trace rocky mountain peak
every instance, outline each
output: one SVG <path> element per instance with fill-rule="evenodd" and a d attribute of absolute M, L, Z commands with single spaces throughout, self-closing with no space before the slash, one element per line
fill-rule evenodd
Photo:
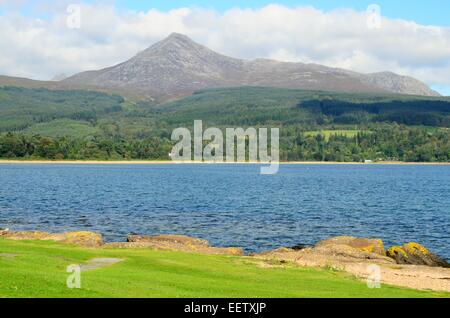
<path fill-rule="evenodd" d="M 279 62 L 265 59 L 258 59 L 251 61 L 234 58 L 217 53 L 202 45 L 195 42 L 185 35 L 177 33 L 171 33 L 168 37 L 139 53 L 126 62 L 102 70 L 86 72 L 74 75 L 62 82 L 74 84 L 83 84 L 110 90 L 132 91 L 143 96 L 176 96 L 189 94 L 197 90 L 212 88 L 248 86 L 257 86 L 352 92 L 379 93 L 395 93 L 434 96 L 439 95 L 423 83 L 415 79 L 398 75 L 388 72 L 373 74 L 362 74 L 341 69 L 312 64 Z"/>
<path fill-rule="evenodd" d="M 173 55 L 182 56 L 183 54 L 192 55 L 200 55 L 211 50 L 195 42 L 185 35 L 177 33 L 173 33 L 163 40 L 156 43 L 151 46 L 143 51 L 137 54 L 136 57 L 141 58 L 150 57 L 158 55 L 162 56 L 167 55 Z"/>

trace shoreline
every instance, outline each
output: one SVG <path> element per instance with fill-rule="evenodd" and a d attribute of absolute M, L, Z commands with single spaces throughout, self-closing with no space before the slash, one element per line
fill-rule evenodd
<path fill-rule="evenodd" d="M 12 232 L 8 229 L 0 230 L 0 243 L 16 241 L 34 242 L 43 241 L 65 244 L 69 248 L 96 250 L 96 254 L 107 252 L 110 261 L 111 253 L 121 252 L 114 260 L 119 262 L 128 251 L 146 251 L 175 253 L 182 255 L 196 254 L 197 256 L 206 255 L 210 257 L 235 257 L 252 261 L 256 266 L 264 268 L 286 266 L 315 269 L 333 269 L 351 276 L 356 279 L 367 282 L 370 277 L 369 266 L 376 266 L 383 275 L 379 277 L 379 283 L 418 290 L 429 290 L 437 292 L 450 292 L 450 270 L 448 262 L 418 243 L 412 242 L 386 249 L 381 239 L 346 236 L 338 236 L 319 241 L 312 246 L 300 245 L 293 247 L 283 247 L 256 253 L 246 254 L 242 247 L 219 247 L 211 246 L 207 240 L 189 236 L 168 234 L 158 235 L 128 235 L 126 242 L 104 242 L 102 234 L 95 232 L 68 232 L 60 233 L 38 232 Z M 0 257 L 15 257 L 21 254 L 14 248 L 13 253 L 2 253 Z"/>
<path fill-rule="evenodd" d="M 198 165 L 235 165 L 239 164 L 254 165 L 267 165 L 270 163 L 256 162 L 216 162 L 212 163 L 204 162 L 177 162 L 166 160 L 86 160 L 20 160 L 0 159 L 0 165 L 13 164 L 35 164 L 50 165 L 54 164 L 63 165 L 189 165 L 193 164 Z M 450 162 L 410 162 L 388 161 L 368 163 L 358 162 L 333 162 L 311 161 L 295 161 L 291 162 L 279 162 L 280 165 L 363 165 L 367 166 L 374 165 L 416 165 L 439 166 L 449 166 Z"/>

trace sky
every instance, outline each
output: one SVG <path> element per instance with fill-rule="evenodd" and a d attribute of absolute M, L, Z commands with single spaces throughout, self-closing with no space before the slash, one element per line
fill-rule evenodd
<path fill-rule="evenodd" d="M 38 79 L 50 79 L 59 74 L 70 75 L 81 71 L 106 67 L 122 62 L 173 32 L 184 33 L 198 42 L 226 55 L 245 59 L 268 58 L 289 61 L 322 64 L 367 73 L 387 70 L 417 78 L 445 95 L 450 95 L 450 0 L 409 1 L 401 0 L 346 0 L 320 0 L 314 1 L 292 0 L 200 1 L 170 0 L 161 1 L 87 0 L 83 1 L 71 0 L 0 0 L 0 74 Z M 73 18 L 77 13 L 71 4 L 80 5 L 79 20 Z"/>
<path fill-rule="evenodd" d="M 212 1 L 188 0 L 165 0 L 161 1 L 123 0 L 114 1 L 120 8 L 132 10 L 147 10 L 151 8 L 155 8 L 165 11 L 181 7 L 201 7 L 215 9 L 222 12 L 236 7 L 247 8 L 259 8 L 266 5 L 274 3 L 280 4 L 292 7 L 305 6 L 313 6 L 318 9 L 329 10 L 340 8 L 352 8 L 358 10 L 364 10 L 371 4 L 377 4 L 383 8 L 383 13 L 386 17 L 412 20 L 422 24 L 450 26 L 450 1 L 446 0 L 377 0 L 317 0 L 313 1 L 291 0 L 273 1 L 257 0 L 247 0 L 243 1 L 233 0 Z"/>

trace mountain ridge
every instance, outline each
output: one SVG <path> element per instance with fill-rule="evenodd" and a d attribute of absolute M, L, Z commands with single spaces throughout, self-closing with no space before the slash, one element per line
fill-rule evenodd
<path fill-rule="evenodd" d="M 82 83 L 109 89 L 119 88 L 149 93 L 155 95 L 181 95 L 202 89 L 249 86 L 260 86 L 314 90 L 323 90 L 347 92 L 388 93 L 393 93 L 430 96 L 439 96 L 439 94 L 431 89 L 423 83 L 413 78 L 389 72 L 367 74 L 315 64 L 295 63 L 264 59 L 244 60 L 223 55 L 195 42 L 185 35 L 177 33 L 173 33 L 166 38 L 143 50 L 127 61 L 111 67 L 96 71 L 89 71 L 76 74 L 61 82 L 81 85 Z"/>
<path fill-rule="evenodd" d="M 0 77 L 0 83 L 22 83 L 27 86 L 38 87 L 40 86 L 53 89 L 86 89 L 117 93 L 142 99 L 151 99 L 168 100 L 189 95 L 198 90 L 221 88 L 253 86 L 355 93 L 389 93 L 426 96 L 441 96 L 425 84 L 414 78 L 389 72 L 382 72 L 365 74 L 343 69 L 328 67 L 323 65 L 279 61 L 262 58 L 247 60 L 226 56 L 195 42 L 185 35 L 177 33 L 173 33 L 166 38 L 155 43 L 126 61 L 103 69 L 81 72 L 59 81 L 37 81 Z"/>

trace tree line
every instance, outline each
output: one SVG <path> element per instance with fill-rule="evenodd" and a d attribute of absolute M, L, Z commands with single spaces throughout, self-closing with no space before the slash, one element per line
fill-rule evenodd
<path fill-rule="evenodd" d="M 319 161 L 360 162 L 366 160 L 388 160 L 414 162 L 450 162 L 450 129 L 437 129 L 431 132 L 425 129 L 393 124 L 373 127 L 370 131 L 362 131 L 353 136 L 337 135 L 325 136 L 319 133 L 313 136 L 307 134 L 294 126 L 282 128 L 282 135 L 280 141 L 280 159 L 284 161 Z M 32 136 L 20 133 L 10 133 L 0 134 L 0 158 L 17 159 L 79 160 L 170 160 L 169 154 L 175 142 L 165 137 L 151 137 L 140 140 L 123 138 L 91 137 L 85 138 Z"/>

